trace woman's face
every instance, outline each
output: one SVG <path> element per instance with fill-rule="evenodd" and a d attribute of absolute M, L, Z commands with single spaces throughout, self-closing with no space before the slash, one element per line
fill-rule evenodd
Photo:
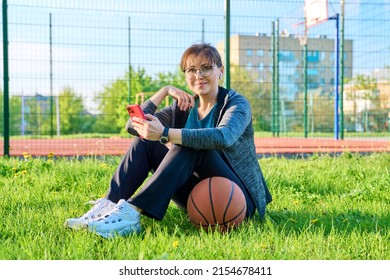
<path fill-rule="evenodd" d="M 186 81 L 191 91 L 196 94 L 200 96 L 213 95 L 218 93 L 218 83 L 219 79 L 223 73 L 223 67 L 220 68 L 216 65 L 209 62 L 209 59 L 202 55 L 198 56 L 190 56 L 187 61 L 186 65 L 185 72 Z"/>

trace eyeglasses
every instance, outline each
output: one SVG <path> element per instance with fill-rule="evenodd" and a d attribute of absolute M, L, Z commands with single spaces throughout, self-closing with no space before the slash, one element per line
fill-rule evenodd
<path fill-rule="evenodd" d="M 185 76 L 190 79 L 193 78 L 195 78 L 199 70 L 199 74 L 203 77 L 208 77 L 212 74 L 213 68 L 215 66 L 211 65 L 209 66 L 203 66 L 199 69 L 193 68 L 189 68 L 184 70 Z"/>

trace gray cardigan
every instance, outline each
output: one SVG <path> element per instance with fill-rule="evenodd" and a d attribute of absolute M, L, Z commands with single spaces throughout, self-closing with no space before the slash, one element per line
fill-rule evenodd
<path fill-rule="evenodd" d="M 271 195 L 268 189 L 258 162 L 254 141 L 254 130 L 252 124 L 252 117 L 250 105 L 246 98 L 233 90 L 229 90 L 219 87 L 217 106 L 214 116 L 215 127 L 203 129 L 187 129 L 183 128 L 188 117 L 189 111 L 180 111 L 176 105 L 176 103 L 157 112 L 157 107 L 149 100 L 145 101 L 141 106 L 146 114 L 154 114 L 160 121 L 165 126 L 173 128 L 182 128 L 182 146 L 198 150 L 204 149 L 209 150 L 213 149 L 222 151 L 231 166 L 247 188 L 256 205 L 257 211 L 263 219 L 265 214 L 266 204 L 272 201 Z M 131 128 L 131 122 L 130 118 L 126 126 L 127 130 L 130 134 L 137 135 L 137 132 Z"/>

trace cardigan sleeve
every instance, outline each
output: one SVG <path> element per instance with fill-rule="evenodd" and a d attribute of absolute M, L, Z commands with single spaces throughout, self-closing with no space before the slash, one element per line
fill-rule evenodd
<path fill-rule="evenodd" d="M 213 128 L 199 129 L 182 129 L 182 146 L 189 147 L 195 149 L 215 149 L 220 150 L 225 149 L 233 145 L 244 132 L 247 127 L 251 122 L 252 117 L 249 103 L 242 95 L 235 95 L 227 104 L 226 108 L 221 112 L 217 127 Z"/>

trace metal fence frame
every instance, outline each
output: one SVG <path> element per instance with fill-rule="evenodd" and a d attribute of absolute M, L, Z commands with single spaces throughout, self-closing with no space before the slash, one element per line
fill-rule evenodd
<path fill-rule="evenodd" d="M 344 117 L 345 83 L 344 70 L 345 70 L 344 27 L 345 16 L 344 1 L 339 2 L 330 2 L 333 8 L 337 4 L 340 11 L 329 17 L 329 20 L 335 20 L 336 26 L 334 33 L 335 50 L 334 69 L 335 74 L 334 81 L 334 92 L 332 98 L 334 101 L 334 110 L 333 114 L 334 122 L 332 137 L 337 140 L 343 140 L 345 136 Z M 280 128 L 280 93 L 279 89 L 280 83 L 280 75 L 281 67 L 279 63 L 280 53 L 279 46 L 283 39 L 279 29 L 280 23 L 279 19 L 271 20 L 272 26 L 272 30 L 269 35 L 272 39 L 271 51 L 272 53 L 272 78 L 270 94 L 270 103 L 271 107 L 270 120 L 270 136 L 274 137 L 278 137 L 283 134 Z M 3 152 L 5 156 L 10 156 L 10 114 L 10 98 L 11 94 L 9 85 L 10 77 L 9 67 L 11 63 L 9 57 L 9 25 L 16 24 L 13 22 L 9 23 L 8 18 L 8 1 L 3 0 L 2 5 L 2 30 L 3 52 L 3 140 Z M 224 87 L 231 88 L 231 59 L 234 48 L 231 44 L 231 40 L 233 33 L 231 31 L 231 21 L 238 17 L 231 13 L 231 0 L 224 0 L 224 10 L 219 16 L 223 15 L 224 21 L 224 56 L 225 68 Z M 302 49 L 303 57 L 301 74 L 303 79 L 302 90 L 304 96 L 303 101 L 302 125 L 303 129 L 299 137 L 309 138 L 308 109 L 308 60 L 307 56 L 308 48 L 308 44 L 302 44 Z M 54 125 L 54 112 L 59 110 L 53 107 L 59 104 L 53 96 L 52 41 L 52 16 L 50 12 L 50 38 L 49 42 L 50 50 L 50 85 L 51 97 L 45 101 L 50 103 L 51 125 L 49 136 L 52 138 L 56 136 L 54 132 L 54 128 L 59 126 L 59 119 Z M 131 56 L 131 34 L 133 28 L 130 16 L 128 18 L 129 46 L 128 50 L 129 56 L 128 62 L 130 71 L 128 78 L 129 85 L 132 83 L 131 70 L 132 65 Z M 385 130 L 377 136 L 382 139 L 388 139 L 388 131 Z M 128 86 L 128 103 L 132 100 L 130 96 L 137 94 L 130 91 L 132 87 Z M 384 110 L 390 110 L 388 105 L 384 105 Z M 236 1 L 245 4 L 252 1 Z M 388 53 L 384 50 L 384 57 L 388 58 Z M 370 134 L 370 137 L 376 137 L 375 134 Z M 45 8 L 45 0 L 41 8 Z M 238 67 L 245 68 L 245 64 Z M 204 26 L 201 32 L 204 34 Z M 296 37 L 303 34 L 295 34 Z M 274 2 L 272 0 L 263 2 Z M 108 11 L 115 14 L 115 11 Z M 286 4 L 282 1 L 281 5 Z M 96 11 L 90 11 L 91 14 Z M 18 5 L 13 6 L 15 9 Z M 23 96 L 21 101 L 24 102 Z M 245 50 L 238 50 L 241 52 Z"/>

